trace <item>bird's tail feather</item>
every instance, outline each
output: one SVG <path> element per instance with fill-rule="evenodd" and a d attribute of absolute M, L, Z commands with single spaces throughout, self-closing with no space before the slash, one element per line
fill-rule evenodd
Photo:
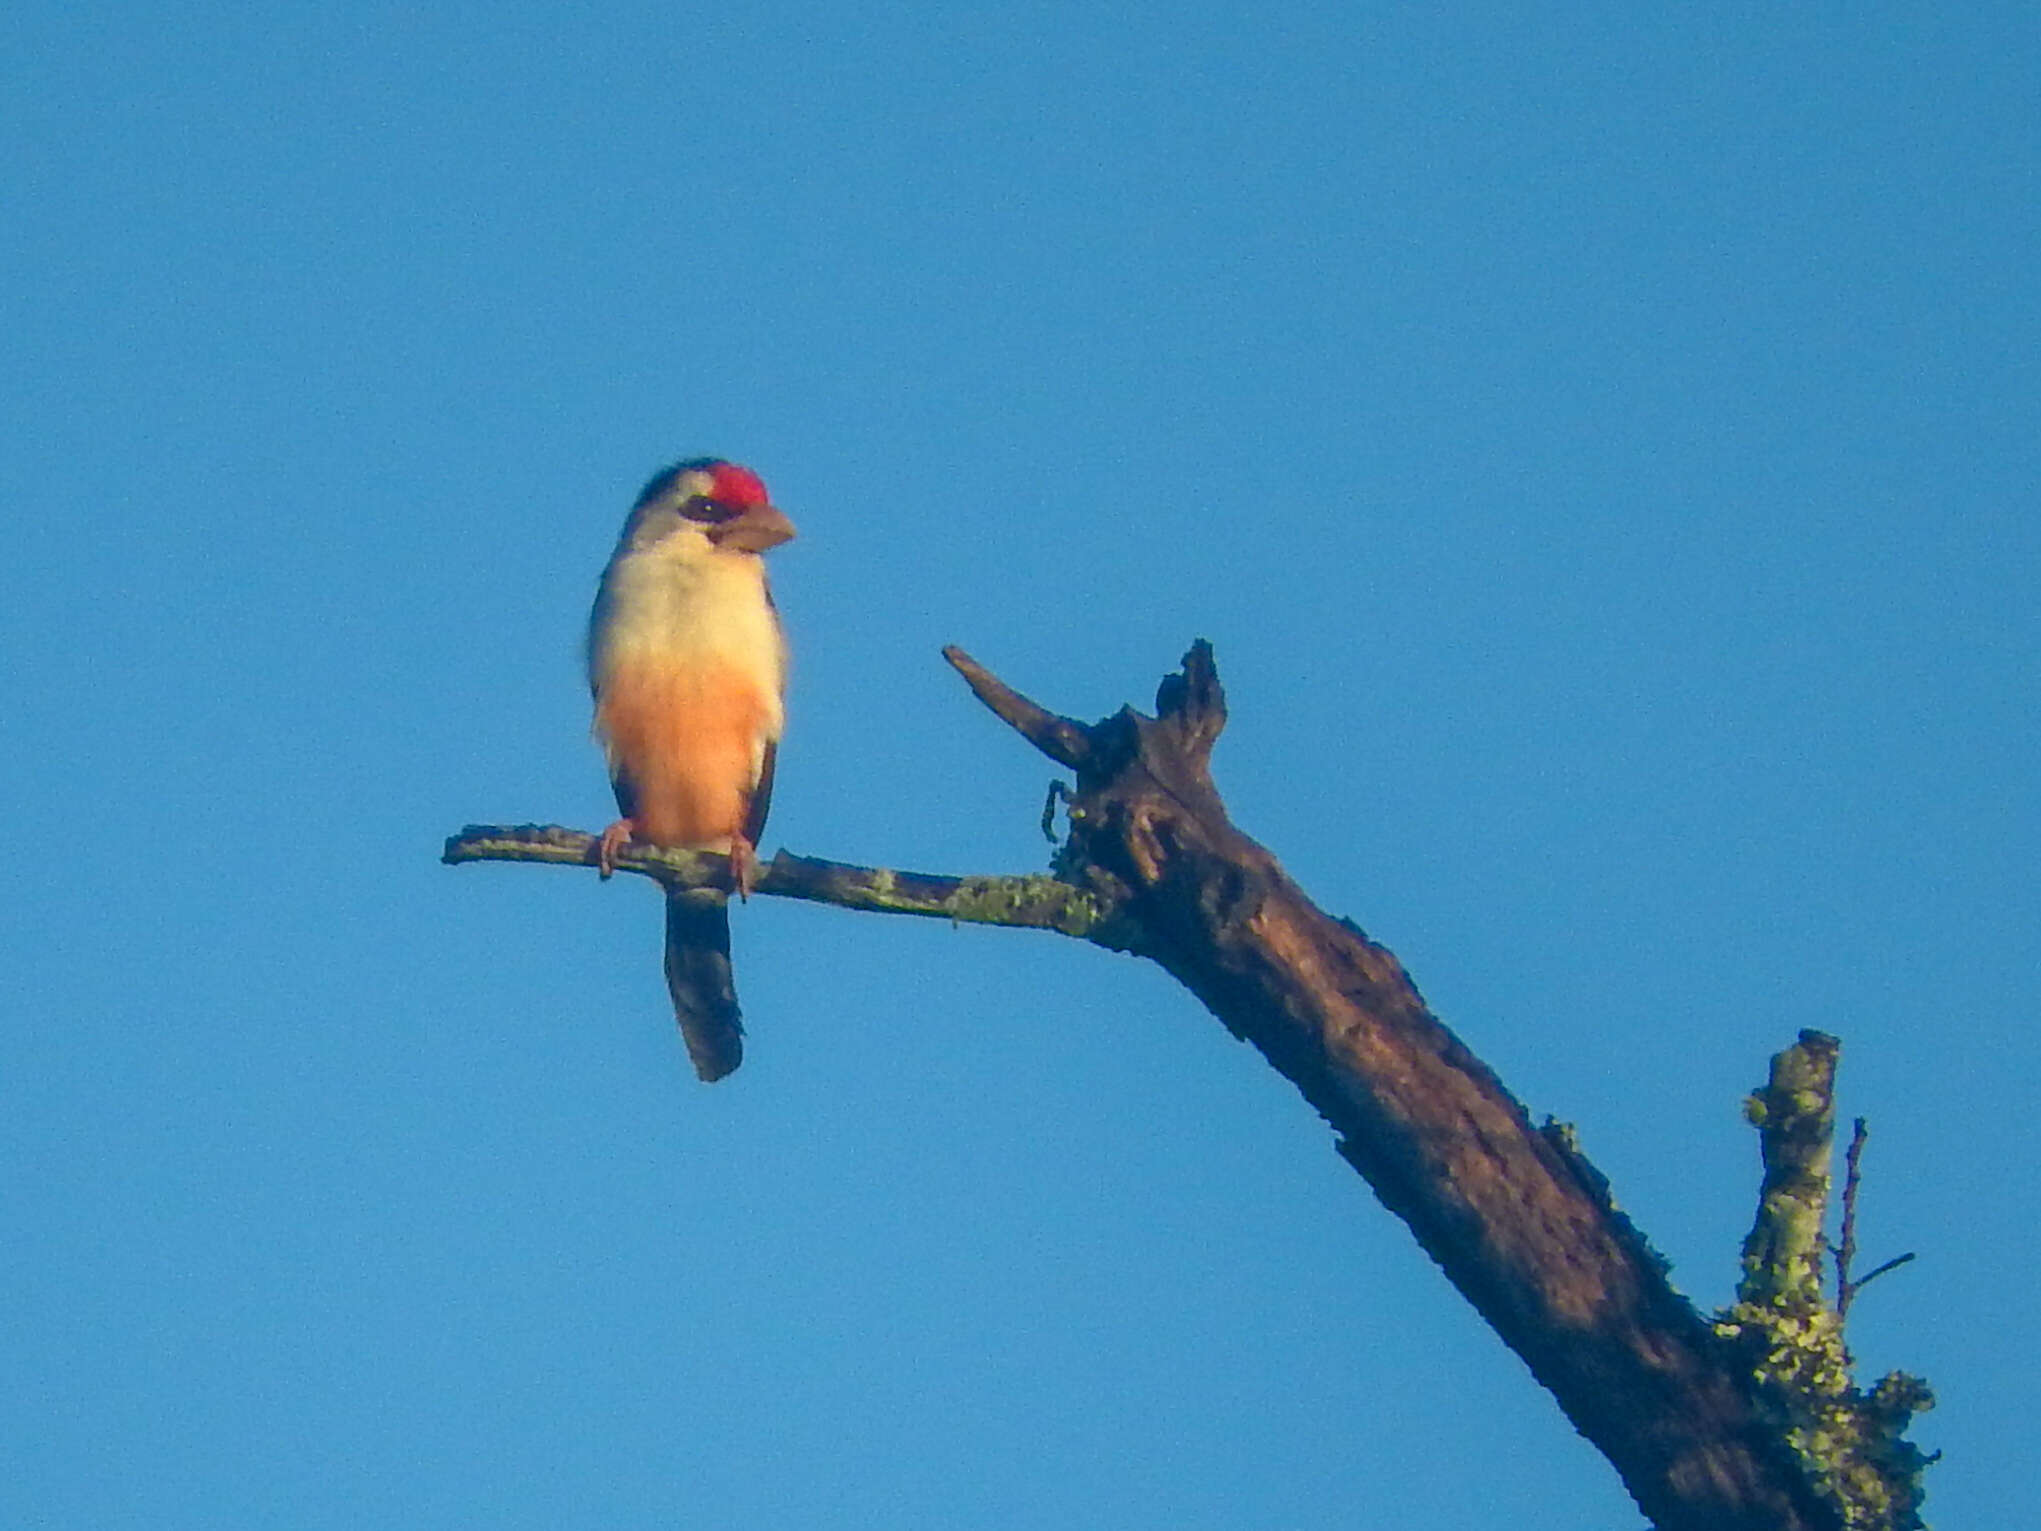
<path fill-rule="evenodd" d="M 713 1082 L 733 1072 L 742 1061 L 742 1029 L 731 964 L 726 896 L 710 890 L 691 890 L 667 895 L 665 931 L 665 973 L 676 1016 L 690 1060 L 702 1082 Z"/>

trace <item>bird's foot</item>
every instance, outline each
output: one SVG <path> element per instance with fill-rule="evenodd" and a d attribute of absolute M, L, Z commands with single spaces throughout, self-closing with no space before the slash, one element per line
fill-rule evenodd
<path fill-rule="evenodd" d="M 612 823 L 602 833 L 597 844 L 597 862 L 600 878 L 609 879 L 615 871 L 617 854 L 631 839 L 636 827 L 632 818 L 622 818 Z"/>
<path fill-rule="evenodd" d="M 747 902 L 757 880 L 758 866 L 755 848 L 751 841 L 741 835 L 733 838 L 729 854 L 730 877 L 741 901 Z"/>

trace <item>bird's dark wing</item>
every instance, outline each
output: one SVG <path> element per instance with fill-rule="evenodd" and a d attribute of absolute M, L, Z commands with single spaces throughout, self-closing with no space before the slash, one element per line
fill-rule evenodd
<path fill-rule="evenodd" d="M 636 819 L 637 790 L 626 772 L 613 769 L 611 776 L 613 791 L 618 807 L 620 817 L 627 819 Z"/>
<path fill-rule="evenodd" d="M 750 799 L 744 833 L 755 849 L 760 842 L 770 805 L 776 769 L 777 741 L 770 741 L 765 746 L 759 779 Z"/>

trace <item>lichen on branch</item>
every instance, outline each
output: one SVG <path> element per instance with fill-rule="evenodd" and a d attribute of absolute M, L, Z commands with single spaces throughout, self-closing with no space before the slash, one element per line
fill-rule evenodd
<path fill-rule="evenodd" d="M 1933 1395 L 1923 1380 L 1895 1371 L 1866 1392 L 1857 1388 L 1843 1330 L 1843 1307 L 1823 1295 L 1825 1224 L 1831 1195 L 1835 1076 L 1841 1043 L 1826 1033 L 1803 1029 L 1797 1042 L 1773 1057 L 1768 1082 L 1746 1100 L 1746 1115 L 1759 1132 L 1763 1173 L 1758 1212 L 1745 1244 L 1737 1302 L 1717 1316 L 1715 1330 L 1749 1371 L 1759 1403 L 1773 1428 L 1840 1513 L 1847 1531 L 1919 1531 L 1923 1471 L 1930 1459 L 1902 1437 L 1914 1413 L 1932 1407 Z"/>
<path fill-rule="evenodd" d="M 967 923 L 1051 930 L 1075 937 L 1092 938 L 1107 914 L 1093 894 L 1045 874 L 946 876 L 855 865 L 781 852 L 759 867 L 752 893 L 831 904 L 852 910 L 921 916 Z M 595 868 L 598 837 L 582 831 L 547 825 L 497 826 L 470 825 L 446 841 L 441 860 L 448 866 L 490 860 Z M 712 853 L 669 849 L 630 842 L 616 855 L 616 870 L 645 876 L 670 888 L 731 888 L 727 856 Z"/>

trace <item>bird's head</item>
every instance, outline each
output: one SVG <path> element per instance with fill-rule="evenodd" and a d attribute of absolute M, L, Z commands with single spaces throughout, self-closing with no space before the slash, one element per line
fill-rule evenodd
<path fill-rule="evenodd" d="M 751 470 L 721 459 L 701 458 L 683 461 L 653 476 L 638 497 L 622 537 L 626 547 L 643 551 L 679 536 L 713 549 L 759 554 L 796 536 L 792 522 L 771 502 L 763 481 Z"/>

